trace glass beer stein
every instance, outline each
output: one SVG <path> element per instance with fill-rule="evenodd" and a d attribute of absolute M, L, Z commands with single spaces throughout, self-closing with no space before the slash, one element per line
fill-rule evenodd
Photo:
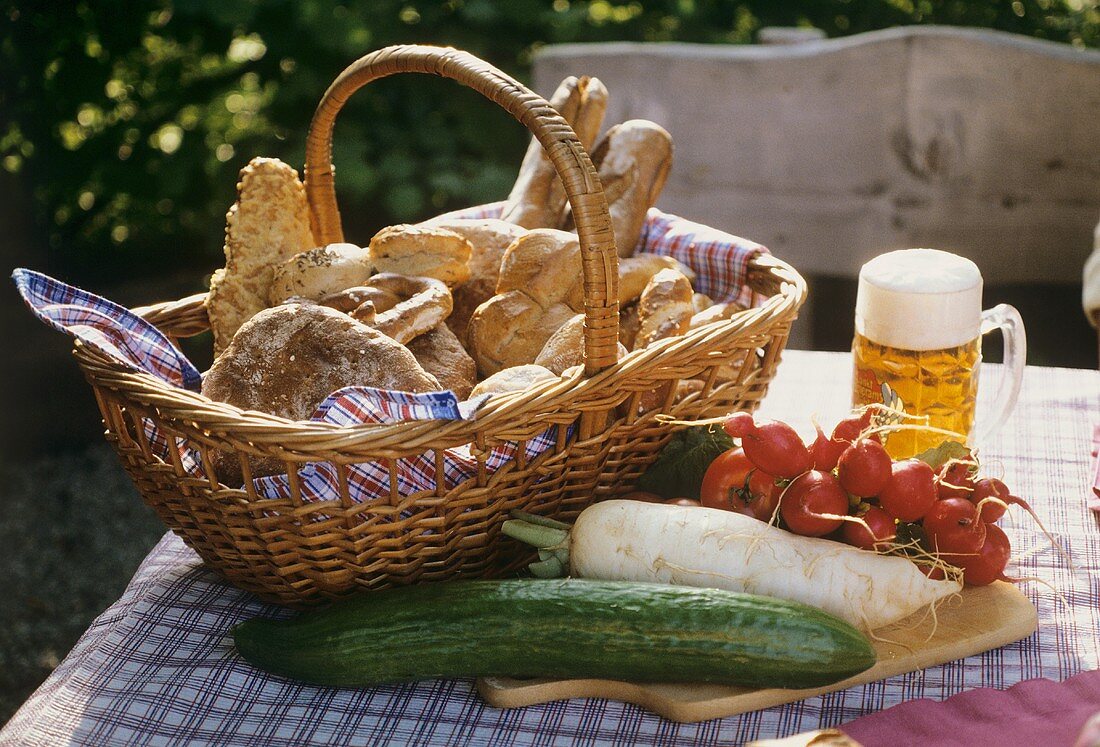
<path fill-rule="evenodd" d="M 915 249 L 888 252 L 862 266 L 858 283 L 853 346 L 853 406 L 880 404 L 926 419 L 927 425 L 956 433 L 958 442 L 982 442 L 1006 420 L 1019 394 L 1026 357 L 1026 340 L 1022 320 L 1015 308 L 1002 304 L 982 312 L 982 278 L 978 267 L 968 259 L 937 250 Z M 975 419 L 983 334 L 1000 328 L 1004 336 L 1004 374 L 990 415 L 984 414 L 975 440 Z M 942 443 L 948 436 L 913 429 L 896 431 L 887 436 L 886 449 L 895 459 L 906 458 Z M 905 418 L 898 422 L 922 425 L 925 421 Z"/>

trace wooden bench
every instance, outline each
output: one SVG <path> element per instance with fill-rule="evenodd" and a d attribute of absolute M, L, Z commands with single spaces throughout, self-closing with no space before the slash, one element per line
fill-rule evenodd
<path fill-rule="evenodd" d="M 611 90 L 608 123 L 631 118 L 653 119 L 672 132 L 676 148 L 674 168 L 659 204 L 664 209 L 760 241 L 812 278 L 853 278 L 864 260 L 889 249 L 930 245 L 969 256 L 981 266 L 988 285 L 1041 283 L 1080 289 L 1081 273 L 1100 211 L 1100 52 L 997 32 L 943 27 L 905 27 L 841 38 L 784 45 L 740 46 L 617 43 L 548 46 L 534 58 L 535 89 L 549 93 L 566 74 L 596 74 Z M 813 346 L 806 322 L 796 325 L 795 346 Z"/>

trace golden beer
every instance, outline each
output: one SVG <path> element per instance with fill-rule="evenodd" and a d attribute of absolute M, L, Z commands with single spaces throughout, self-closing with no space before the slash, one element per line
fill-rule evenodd
<path fill-rule="evenodd" d="M 981 338 L 977 337 L 968 343 L 948 348 L 933 350 L 906 350 L 876 343 L 856 333 L 853 343 L 854 383 L 853 401 L 856 406 L 879 403 L 928 418 L 928 425 L 960 434 L 956 441 L 965 442 L 973 427 L 977 397 L 979 364 L 981 359 Z M 948 438 L 939 433 L 904 430 L 890 434 L 886 443 L 887 451 L 895 458 L 904 458 L 934 447 Z"/>
<path fill-rule="evenodd" d="M 942 431 L 954 433 L 958 442 L 970 442 L 974 428 L 981 357 L 981 335 L 998 328 L 1004 332 L 1006 369 L 1011 375 L 1003 378 L 993 417 L 982 423 L 990 433 L 1003 422 L 1017 399 L 1026 357 L 1026 341 L 1018 311 L 1004 304 L 982 311 L 982 277 L 975 263 L 965 258 L 938 250 L 916 249 L 890 252 L 873 259 L 861 268 L 857 296 L 853 345 L 853 405 L 881 405 L 899 412 L 892 419 L 887 411 L 877 419 L 903 426 L 888 435 L 885 448 L 894 459 L 908 458 L 952 438 Z M 911 427 L 927 425 L 935 431 Z"/>

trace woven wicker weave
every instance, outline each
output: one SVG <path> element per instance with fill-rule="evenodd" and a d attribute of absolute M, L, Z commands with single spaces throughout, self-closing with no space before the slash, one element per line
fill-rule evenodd
<path fill-rule="evenodd" d="M 500 523 L 516 508 L 569 520 L 592 502 L 626 492 L 671 434 L 655 419 L 660 412 L 691 420 L 755 407 L 765 393 L 807 288 L 793 268 L 767 254 L 753 260 L 748 281 L 760 304 L 732 318 L 656 344 L 616 362 L 618 313 L 616 256 L 605 199 L 593 166 L 568 124 L 544 100 L 488 64 L 457 50 L 403 45 L 365 55 L 341 74 L 318 106 L 307 142 L 306 184 L 317 243 L 342 241 L 330 155 L 332 125 L 341 106 L 356 89 L 373 80 L 400 72 L 431 73 L 455 79 L 504 107 L 544 145 L 566 187 L 583 250 L 586 368 L 571 377 L 490 399 L 473 420 L 342 427 L 246 412 L 135 372 L 89 346 L 77 343 L 74 354 L 94 390 L 112 444 L 145 500 L 211 566 L 232 582 L 270 601 L 299 606 L 370 588 L 464 577 L 506 575 L 528 559 L 528 551 L 499 535 Z M 442 449 L 469 444 L 479 467 L 476 476 L 452 488 L 400 495 L 391 469 L 391 494 L 370 502 L 352 502 L 346 484 L 346 464 L 374 461 L 384 464 L 433 450 L 441 467 Z M 248 478 L 240 489 L 220 485 L 210 458 L 213 449 L 236 451 L 247 478 L 249 453 L 284 460 L 292 494 L 285 500 L 259 496 Z M 192 336 L 209 328 L 202 294 L 137 310 L 172 338 Z M 342 493 L 330 501 L 303 501 L 296 471 L 307 460 L 337 464 Z M 518 458 L 489 475 L 484 458 L 496 443 L 525 441 L 555 427 L 556 445 L 535 459 Z M 202 454 L 203 474 L 188 473 L 173 449 L 166 462 L 157 456 L 141 423 L 148 418 L 166 436 L 185 439 Z M 641 395 L 655 390 L 670 391 L 662 407 L 638 413 Z M 676 381 L 701 378 L 704 388 L 674 402 Z"/>

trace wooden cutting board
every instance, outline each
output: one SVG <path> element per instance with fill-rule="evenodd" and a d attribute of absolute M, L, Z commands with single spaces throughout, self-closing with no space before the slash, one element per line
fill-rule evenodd
<path fill-rule="evenodd" d="M 878 662 L 867 671 L 840 682 L 820 688 L 798 690 L 773 688 L 761 689 L 704 684 L 632 683 L 599 679 L 565 680 L 515 679 L 500 677 L 479 678 L 477 682 L 478 691 L 490 705 L 502 708 L 521 707 L 563 699 L 597 697 L 630 702 L 676 722 L 697 722 L 771 707 L 921 669 L 979 653 L 1025 638 L 1037 629 L 1037 611 L 1023 593 L 1009 583 L 997 582 L 986 587 L 966 588 L 959 597 L 944 602 L 936 611 L 936 621 L 923 612 L 875 633 L 881 640 L 873 642 Z"/>

